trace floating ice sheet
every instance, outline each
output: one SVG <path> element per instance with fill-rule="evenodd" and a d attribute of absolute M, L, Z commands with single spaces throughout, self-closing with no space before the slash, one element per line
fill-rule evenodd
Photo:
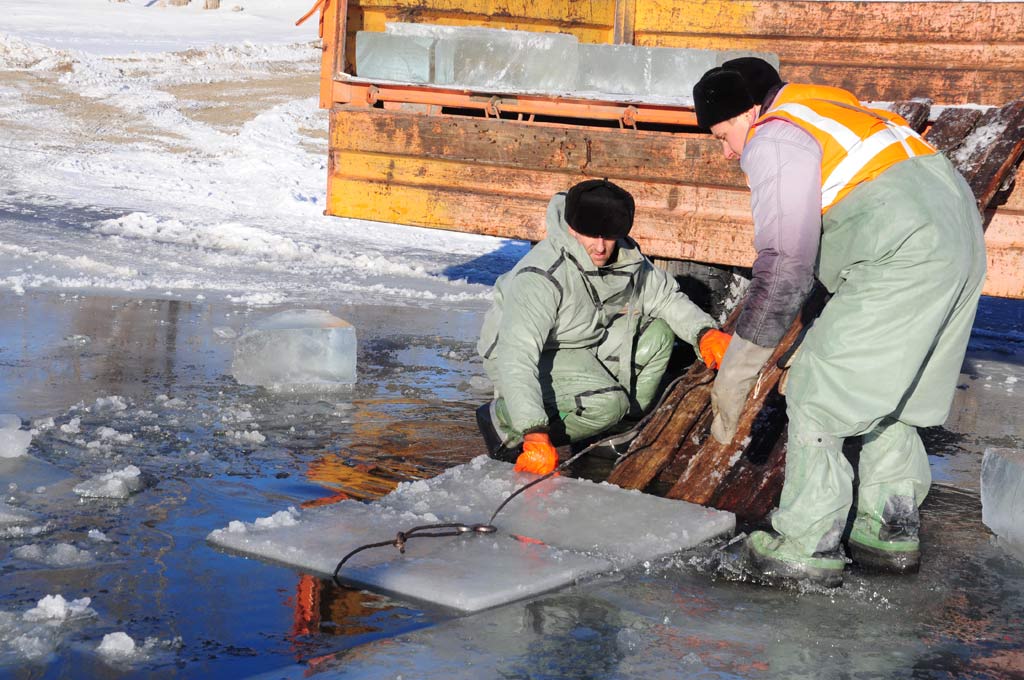
<path fill-rule="evenodd" d="M 414 599 L 428 601 L 463 611 L 475 611 L 538 594 L 598 573 L 624 568 L 688 548 L 734 529 L 733 514 L 623 490 L 614 486 L 556 476 L 516 498 L 497 517 L 498 534 L 410 540 L 404 555 L 389 547 L 368 550 L 352 558 L 341 575 L 350 582 Z M 328 575 L 344 554 L 361 545 L 393 538 L 397 531 L 435 522 L 485 523 L 493 511 L 512 491 L 535 477 L 514 473 L 510 465 L 481 457 L 432 479 L 403 484 L 391 494 L 371 505 L 349 501 L 300 513 L 292 511 L 253 523 L 232 522 L 227 528 L 212 532 L 208 539 L 212 544 Z"/>
<path fill-rule="evenodd" d="M 313 389 L 354 383 L 356 379 L 356 332 L 350 324 L 322 310 L 293 310 L 275 314 L 259 322 L 236 341 L 231 372 L 240 384 L 274 387 L 296 386 Z"/>
<path fill-rule="evenodd" d="M 982 522 L 1019 551 L 1024 548 L 1024 528 L 1021 523 L 1024 513 L 1024 451 L 1002 448 L 990 448 L 985 451 L 982 464 L 981 479 Z"/>

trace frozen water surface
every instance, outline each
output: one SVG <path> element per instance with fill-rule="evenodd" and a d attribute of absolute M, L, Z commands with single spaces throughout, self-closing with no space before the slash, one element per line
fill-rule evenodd
<path fill-rule="evenodd" d="M 237 384 L 230 376 L 231 348 L 213 329 L 242 328 L 272 312 L 216 301 L 198 302 L 29 294 L 0 300 L 2 376 L 0 412 L 20 413 L 23 422 L 54 421 L 35 435 L 27 456 L 0 461 L 5 480 L 1 520 L 21 534 L 0 533 L 0 677 L 26 664 L 46 675 L 83 678 L 115 673 L 153 677 L 249 677 L 300 677 L 318 670 L 328 677 L 652 677 L 999 677 L 1020 652 L 1024 564 L 996 542 L 982 524 L 978 481 L 984 448 L 1022 446 L 1019 399 L 1007 377 L 1022 376 L 1024 344 L 1014 339 L 1022 313 L 1001 301 L 985 300 L 948 426 L 925 431 L 936 483 L 923 511 L 924 562 L 920 576 L 899 579 L 850 571 L 845 586 L 834 593 L 779 591 L 720 581 L 705 573 L 706 552 L 692 550 L 464 617 L 411 600 L 335 586 L 321 575 L 214 550 L 205 537 L 237 519 L 250 537 L 300 526 L 322 506 L 382 498 L 401 521 L 382 524 L 377 540 L 390 538 L 410 514 L 460 517 L 471 505 L 455 495 L 428 500 L 422 481 L 475 458 L 481 452 L 472 416 L 480 397 L 471 384 L 481 370 L 472 348 L 483 310 L 331 303 L 338 315 L 367 330 L 359 349 L 360 378 L 349 395 L 281 395 Z M 619 504 L 560 505 L 558 482 L 532 498 L 516 499 L 505 511 L 550 532 L 575 512 L 615 519 Z M 79 500 L 72 487 L 133 465 L 153 482 L 126 499 Z M 59 593 L 68 603 L 88 597 L 93 616 L 68 618 L 56 626 L 21 618 L 47 595 Z M 105 635 L 117 632 L 141 640 L 182 640 L 119 665 L 97 652 Z M 455 470 L 441 479 L 442 489 L 471 490 L 481 502 L 510 488 L 510 480 L 488 482 Z M 445 562 L 499 580 L 501 562 L 479 554 Z M 330 569 L 345 547 L 329 529 L 315 537 Z M 44 559 L 64 543 L 92 560 L 70 565 Z M 133 438 L 89 449 L 102 427 Z M 442 538 L 410 543 L 410 554 L 439 549 Z M 615 539 L 644 541 L 650 527 L 639 524 Z M 61 339 L 77 333 L 91 336 L 88 345 L 69 345 Z M 262 442 L 227 435 L 241 430 L 265 436 Z M 19 548 L 44 556 L 42 562 L 17 557 Z M 394 548 L 380 548 L 372 558 L 394 558 Z"/>

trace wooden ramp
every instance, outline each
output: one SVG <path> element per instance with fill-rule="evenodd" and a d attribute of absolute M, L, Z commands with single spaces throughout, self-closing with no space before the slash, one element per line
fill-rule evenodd
<path fill-rule="evenodd" d="M 607 481 L 626 488 L 645 490 L 669 497 L 734 512 L 740 521 L 760 521 L 776 506 L 784 479 L 786 431 L 785 402 L 777 387 L 784 371 L 778 365 L 780 358 L 790 351 L 806 324 L 819 314 L 827 298 L 821 287 L 815 289 L 803 310 L 763 368 L 741 416 L 737 433 L 729 444 L 722 445 L 710 435 L 711 415 L 710 396 L 715 374 L 698 361 L 670 387 L 658 407 L 649 414 L 621 462 L 611 472 Z M 972 188 L 982 211 L 1006 199 L 1013 170 L 1024 151 L 1024 99 L 1000 108 L 987 110 L 949 109 L 941 113 L 925 137 L 953 160 Z M 896 105 L 896 110 L 920 127 L 927 121 L 927 103 L 905 102 Z M 742 303 L 724 326 L 731 331 Z M 992 219 L 987 219 L 985 229 L 992 229 Z M 1024 262 L 1015 263 L 1019 272 Z"/>

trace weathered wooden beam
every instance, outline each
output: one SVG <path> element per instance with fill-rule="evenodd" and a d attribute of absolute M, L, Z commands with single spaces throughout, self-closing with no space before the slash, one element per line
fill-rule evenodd
<path fill-rule="evenodd" d="M 709 504 L 716 496 L 732 470 L 745 455 L 749 455 L 756 438 L 755 423 L 762 414 L 772 395 L 776 393 L 776 386 L 784 371 L 776 363 L 793 346 L 805 324 L 805 320 L 816 317 L 824 305 L 825 297 L 823 290 L 818 288 L 805 305 L 803 311 L 793 323 L 762 369 L 741 413 L 736 433 L 730 442 L 723 444 L 711 436 L 707 436 L 703 444 L 693 456 L 666 496 L 700 504 Z M 783 413 L 765 414 L 769 421 Z"/>
<path fill-rule="evenodd" d="M 955 152 L 960 146 L 964 139 L 976 125 L 983 113 L 981 109 L 971 108 L 951 108 L 944 109 L 939 115 L 935 122 L 925 135 L 925 139 L 937 149 L 949 155 Z"/>
<path fill-rule="evenodd" d="M 984 210 L 1024 152 L 1024 100 L 1018 100 L 998 109 L 990 109 L 981 116 L 976 125 L 957 150 L 950 157 L 967 180 L 976 198 L 979 209 Z"/>
<path fill-rule="evenodd" d="M 893 112 L 903 117 L 911 128 L 920 133 L 926 128 L 929 119 L 931 106 L 931 101 L 912 100 L 896 102 L 892 105 Z"/>
<path fill-rule="evenodd" d="M 628 489 L 645 489 L 658 474 L 673 458 L 709 404 L 713 374 L 698 360 L 669 393 L 660 408 L 652 413 L 653 417 L 630 446 L 627 457 L 613 469 L 606 481 Z"/>

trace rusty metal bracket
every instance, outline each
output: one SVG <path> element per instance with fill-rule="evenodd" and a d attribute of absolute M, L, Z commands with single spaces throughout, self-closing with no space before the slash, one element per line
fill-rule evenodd
<path fill-rule="evenodd" d="M 630 105 L 624 109 L 619 120 L 620 127 L 629 127 L 636 129 L 639 111 L 636 106 Z"/>

